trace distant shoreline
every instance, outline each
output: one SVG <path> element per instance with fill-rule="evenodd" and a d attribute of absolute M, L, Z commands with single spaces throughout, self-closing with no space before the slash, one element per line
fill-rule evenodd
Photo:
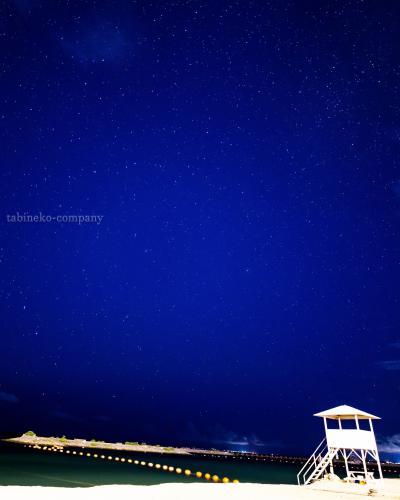
<path fill-rule="evenodd" d="M 23 434 L 21 437 L 4 439 L 2 441 L 13 443 L 27 445 L 67 447 L 98 449 L 103 449 L 119 451 L 139 452 L 146 453 L 173 454 L 187 455 L 192 454 L 200 454 L 234 456 L 233 452 L 214 450 L 206 450 L 187 447 L 175 447 L 134 443 L 130 442 L 122 443 L 116 443 L 93 440 L 89 440 L 78 438 L 71 439 L 64 437 L 48 437 Z"/>
<path fill-rule="evenodd" d="M 305 461 L 307 457 L 292 457 L 277 455 L 259 455 L 254 453 L 239 452 L 223 450 L 193 448 L 189 447 L 176 447 L 135 443 L 128 442 L 124 443 L 114 443 L 102 441 L 81 439 L 81 438 L 70 439 L 65 437 L 48 437 L 24 434 L 22 436 L 14 438 L 3 439 L 3 441 L 13 443 L 31 446 L 47 446 L 66 447 L 110 450 L 131 452 L 182 455 L 199 455 L 216 457 L 227 457 L 238 458 L 242 457 L 258 459 L 259 458 L 267 460 L 289 461 L 293 463 L 301 463 Z"/>

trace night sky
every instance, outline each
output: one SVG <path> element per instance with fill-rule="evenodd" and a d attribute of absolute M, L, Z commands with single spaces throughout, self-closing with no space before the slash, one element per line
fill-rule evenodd
<path fill-rule="evenodd" d="M 375 426 L 384 450 L 400 453 L 400 291 L 400 5 L 394 1 L 245 1 L 11 0 L 2 2 L 0 21 L 0 202 L 0 282 L 1 296 L 0 431 L 36 430 L 37 434 L 288 453 L 312 451 L 323 435 L 322 422 L 311 414 L 346 403 L 383 417 Z M 90 221 L 56 220 L 72 216 L 99 216 Z M 38 216 L 37 223 L 23 219 Z"/>

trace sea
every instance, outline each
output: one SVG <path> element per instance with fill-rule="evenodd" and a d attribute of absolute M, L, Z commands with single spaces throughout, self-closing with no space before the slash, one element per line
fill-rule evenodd
<path fill-rule="evenodd" d="M 256 462 L 249 459 L 215 458 L 200 456 L 187 456 L 171 454 L 133 453 L 94 449 L 76 449 L 77 453 L 83 450 L 84 456 L 26 448 L 21 445 L 0 443 L 0 485 L 40 486 L 83 487 L 112 484 L 149 485 L 172 482 L 204 482 L 204 479 L 177 473 L 149 467 L 148 463 L 170 466 L 184 470 L 188 469 L 194 473 L 198 471 L 223 478 L 236 479 L 242 482 L 296 484 L 296 475 L 302 464 Z M 100 459 L 101 455 L 125 458 L 125 462 L 104 459 Z M 126 462 L 129 459 L 147 463 L 145 466 Z M 89 452 L 91 457 L 85 456 Z M 93 458 L 96 453 L 98 458 Z"/>
<path fill-rule="evenodd" d="M 120 452 L 115 450 L 103 450 L 88 447 L 84 448 L 65 448 L 63 454 L 57 451 L 41 450 L 25 447 L 23 445 L 0 442 L 0 485 L 79 487 L 114 484 L 137 485 L 153 485 L 172 482 L 205 482 L 204 474 L 217 475 L 221 480 L 224 476 L 231 481 L 235 479 L 243 483 L 286 484 L 297 484 L 296 476 L 302 466 L 301 462 L 282 457 L 272 461 L 256 460 L 250 456 L 234 457 L 202 455 L 192 456 L 188 455 Z M 384 477 L 400 478 L 400 467 L 384 464 Z M 186 468 L 194 474 L 188 476 L 183 473 Z M 163 470 L 163 466 L 173 467 L 173 471 Z M 195 477 L 197 471 L 202 472 L 202 478 Z M 183 469 L 181 474 L 176 473 L 177 468 Z M 340 474 L 340 467 L 334 471 Z M 149 467 L 149 463 L 153 463 L 153 467 Z M 156 464 L 161 465 L 157 470 Z M 140 464 L 135 464 L 135 459 Z M 77 452 L 73 456 L 72 451 Z M 65 453 L 69 449 L 70 453 Z M 109 455 L 112 459 L 108 460 Z"/>

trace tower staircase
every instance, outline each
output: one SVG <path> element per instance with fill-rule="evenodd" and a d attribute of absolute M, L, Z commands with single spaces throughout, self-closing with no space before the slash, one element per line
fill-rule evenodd
<path fill-rule="evenodd" d="M 325 437 L 324 438 L 299 472 L 297 476 L 298 485 L 302 484 L 306 485 L 320 478 L 325 471 L 332 462 L 332 461 L 338 452 L 338 448 L 328 448 Z"/>

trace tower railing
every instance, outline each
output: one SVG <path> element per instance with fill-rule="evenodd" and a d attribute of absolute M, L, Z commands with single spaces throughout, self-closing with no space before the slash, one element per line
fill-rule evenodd
<path fill-rule="evenodd" d="M 306 484 L 310 481 L 313 474 L 319 467 L 326 457 L 329 450 L 327 446 L 326 438 L 324 438 L 319 444 L 297 475 L 297 480 L 298 484 Z"/>

